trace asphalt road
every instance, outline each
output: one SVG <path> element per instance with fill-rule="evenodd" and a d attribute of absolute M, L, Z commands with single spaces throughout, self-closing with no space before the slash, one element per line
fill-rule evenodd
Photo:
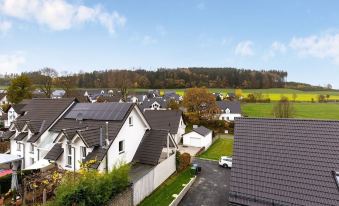
<path fill-rule="evenodd" d="M 198 176 L 196 180 L 190 189 L 184 197 L 179 205 L 182 206 L 222 206 L 228 205 L 228 199 L 229 183 L 231 170 L 224 168 L 220 167 L 216 161 L 212 161 L 199 159 L 195 159 L 192 163 L 198 163 L 202 168 L 202 172 Z"/>

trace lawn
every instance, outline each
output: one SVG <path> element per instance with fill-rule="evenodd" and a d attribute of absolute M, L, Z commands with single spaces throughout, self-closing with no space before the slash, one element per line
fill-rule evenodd
<path fill-rule="evenodd" d="M 333 103 L 294 103 L 295 112 L 294 117 L 295 118 L 319 119 L 339 120 L 339 104 Z M 272 112 L 275 103 L 249 103 L 247 104 L 243 104 L 242 107 L 242 111 L 246 116 L 253 117 L 273 117 Z"/>
<path fill-rule="evenodd" d="M 233 145 L 234 139 L 232 138 L 219 138 L 209 147 L 207 151 L 200 155 L 199 157 L 204 158 L 215 160 L 217 160 L 221 157 L 219 156 L 232 156 L 233 154 Z"/>
<path fill-rule="evenodd" d="M 187 169 L 180 173 L 172 176 L 167 180 L 157 189 L 149 196 L 142 201 L 139 205 L 140 206 L 152 206 L 150 205 L 168 206 L 174 199 L 173 194 L 179 194 L 180 192 L 183 188 L 183 184 L 187 184 L 193 176 L 191 173 L 190 168 L 187 168 Z"/>

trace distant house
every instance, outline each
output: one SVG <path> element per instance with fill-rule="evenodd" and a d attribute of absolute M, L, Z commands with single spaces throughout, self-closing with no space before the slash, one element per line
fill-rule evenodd
<path fill-rule="evenodd" d="M 142 111 L 151 110 L 167 110 L 167 105 L 168 101 L 161 97 L 156 98 L 148 99 L 138 106 L 140 107 Z"/>
<path fill-rule="evenodd" d="M 216 99 L 216 101 L 222 101 L 224 98 L 222 93 L 213 93 L 213 94 Z"/>
<path fill-rule="evenodd" d="M 24 100 L 24 101 L 18 104 L 14 105 L 10 105 L 9 109 L 8 109 L 6 114 L 3 116 L 5 116 L 4 121 L 4 128 L 9 128 L 10 126 L 23 112 L 21 109 L 30 101 L 28 100 Z"/>
<path fill-rule="evenodd" d="M 179 95 L 174 92 L 168 92 L 164 94 L 163 98 L 167 100 L 168 101 L 173 100 L 179 103 L 179 102 L 183 100 L 183 97 Z"/>
<path fill-rule="evenodd" d="M 7 97 L 7 95 L 4 91 L 3 93 L 0 93 L 0 106 L 6 105 L 10 103 Z"/>
<path fill-rule="evenodd" d="M 217 104 L 220 110 L 220 115 L 219 113 L 218 118 L 219 120 L 234 121 L 236 117 L 241 117 L 241 106 L 239 101 L 217 101 Z"/>
<path fill-rule="evenodd" d="M 261 206 L 276 205 L 280 206 L 291 205 L 303 205 L 307 206 L 330 205 L 339 205 L 339 137 L 339 121 L 304 120 L 300 119 L 271 119 L 249 118 L 237 118 L 235 124 L 235 130 L 233 160 L 233 167 L 231 171 L 229 198 L 230 205 L 249 205 Z"/>
<path fill-rule="evenodd" d="M 201 147 L 205 147 L 205 149 L 209 148 L 209 147 L 212 143 L 212 131 L 205 127 L 203 126 L 199 126 L 201 127 L 195 128 L 194 127 L 193 131 L 183 135 L 183 144 L 184 146 Z"/>
<path fill-rule="evenodd" d="M 230 100 L 231 101 L 235 100 L 236 98 L 236 97 L 235 93 L 229 93 L 226 95 L 226 99 Z"/>
<path fill-rule="evenodd" d="M 51 98 L 54 99 L 58 99 L 63 98 L 66 92 L 64 91 L 66 90 L 54 90 L 51 95 Z"/>
<path fill-rule="evenodd" d="M 129 95 L 127 98 L 127 102 L 130 102 L 140 104 L 144 102 L 144 101 L 148 99 L 147 95 L 145 94 L 135 94 L 133 95 Z"/>
<path fill-rule="evenodd" d="M 186 126 L 183 120 L 182 113 L 181 111 L 175 110 L 147 110 L 143 112 L 145 116 L 152 129 L 161 129 L 170 131 L 170 133 L 177 144 L 179 144 L 185 131 Z"/>

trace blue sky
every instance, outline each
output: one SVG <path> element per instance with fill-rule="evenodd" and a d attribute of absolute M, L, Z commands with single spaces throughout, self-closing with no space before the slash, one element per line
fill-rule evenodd
<path fill-rule="evenodd" d="M 134 69 L 132 68 L 155 69 L 159 67 L 189 67 L 194 66 L 217 67 L 232 67 L 254 69 L 279 69 L 289 71 L 288 80 L 304 82 L 319 85 L 331 83 L 335 88 L 339 88 L 339 1 L 313 1 L 309 0 L 299 1 L 284 1 L 254 0 L 248 1 L 204 0 L 174 0 L 170 1 L 144 0 L 109 0 L 103 1 L 85 0 L 0 0 L 0 73 L 18 72 L 38 69 L 48 66 L 56 69 L 61 72 L 66 71 L 71 72 L 121 68 Z"/>

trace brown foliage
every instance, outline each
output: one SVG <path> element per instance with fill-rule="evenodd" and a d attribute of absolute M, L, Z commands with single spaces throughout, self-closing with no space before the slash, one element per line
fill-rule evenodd
<path fill-rule="evenodd" d="M 177 170 L 180 171 L 184 170 L 185 169 L 190 165 L 191 161 L 191 155 L 188 153 L 184 153 L 180 155 L 179 158 L 179 164 Z"/>

